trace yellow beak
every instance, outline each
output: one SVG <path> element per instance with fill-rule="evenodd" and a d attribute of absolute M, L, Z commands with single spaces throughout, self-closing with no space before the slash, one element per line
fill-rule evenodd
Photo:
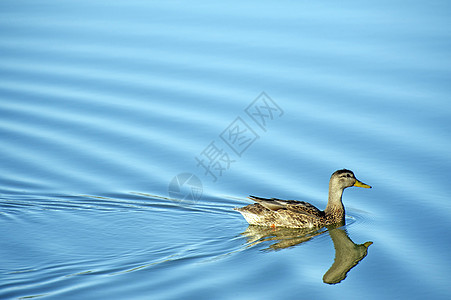
<path fill-rule="evenodd" d="M 364 183 L 359 181 L 359 180 L 356 179 L 356 181 L 354 185 L 354 186 L 359 187 L 366 188 L 370 188 L 372 187 Z"/>

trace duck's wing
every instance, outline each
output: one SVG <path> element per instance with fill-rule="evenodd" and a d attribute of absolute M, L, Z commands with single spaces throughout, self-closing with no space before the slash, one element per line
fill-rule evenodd
<path fill-rule="evenodd" d="M 298 213 L 302 214 L 306 214 L 318 217 L 324 216 L 324 212 L 320 210 L 308 202 L 292 200 L 284 200 L 273 198 L 270 199 L 253 196 L 249 196 L 248 198 L 260 204 L 266 208 L 270 210 L 276 211 L 282 209 L 286 209 Z"/>
<path fill-rule="evenodd" d="M 270 210 L 276 211 L 280 209 L 286 209 L 289 201 L 272 198 L 271 199 L 258 197 L 254 196 L 249 196 L 248 198 L 260 204 L 266 208 Z"/>
<path fill-rule="evenodd" d="M 319 217 L 320 218 L 325 216 L 325 213 L 317 208 L 311 204 L 307 202 L 300 201 L 296 201 L 297 203 L 287 205 L 287 209 L 294 212 L 298 213 L 307 214 L 315 217 Z"/>

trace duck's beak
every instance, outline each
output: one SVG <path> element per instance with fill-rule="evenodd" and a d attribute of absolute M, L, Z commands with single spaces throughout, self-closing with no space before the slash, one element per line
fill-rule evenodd
<path fill-rule="evenodd" d="M 356 183 L 355 181 L 354 186 L 358 187 L 367 188 L 371 188 L 371 186 L 364 183 L 356 179 Z"/>

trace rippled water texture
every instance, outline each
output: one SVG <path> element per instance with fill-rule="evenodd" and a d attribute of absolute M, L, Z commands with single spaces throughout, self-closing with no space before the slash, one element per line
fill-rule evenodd
<path fill-rule="evenodd" d="M 250 1 L 215 2 L 115 1 L 4 1 L 0 2 L 0 299 L 95 299 L 449 299 L 451 200 L 449 196 L 451 157 L 451 7 L 448 1 L 380 1 L 366 4 L 359 1 L 288 2 Z M 374 189 L 349 188 L 344 192 L 347 226 L 308 231 L 249 226 L 234 208 L 249 204 L 248 195 L 309 201 L 323 210 L 327 203 L 328 180 L 333 170 L 351 168 L 358 178 Z"/>

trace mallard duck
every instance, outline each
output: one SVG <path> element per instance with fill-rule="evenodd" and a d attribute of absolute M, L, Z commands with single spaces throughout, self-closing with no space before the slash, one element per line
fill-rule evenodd
<path fill-rule="evenodd" d="M 240 208 L 234 208 L 241 213 L 249 224 L 254 225 L 270 226 L 274 227 L 277 226 L 297 228 L 306 228 L 321 227 L 345 222 L 345 210 L 342 201 L 342 195 L 345 188 L 353 186 L 367 188 L 372 187 L 356 179 L 354 174 L 351 170 L 342 169 L 334 172 L 331 176 L 329 183 L 329 190 L 328 203 L 326 208 L 323 212 L 311 204 L 306 202 L 291 200 L 269 199 L 253 196 L 247 197 L 257 203 Z"/>

